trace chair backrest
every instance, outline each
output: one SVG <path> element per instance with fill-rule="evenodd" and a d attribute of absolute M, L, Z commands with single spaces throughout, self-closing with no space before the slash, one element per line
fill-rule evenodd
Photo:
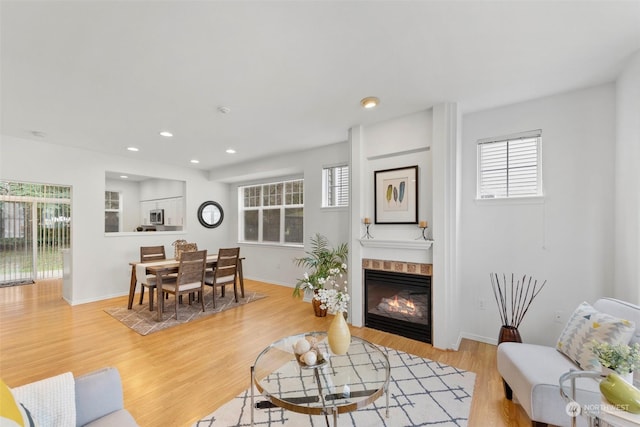
<path fill-rule="evenodd" d="M 166 260 L 165 250 L 164 246 L 146 246 L 140 247 L 140 262 L 146 262 L 162 260 Z"/>
<path fill-rule="evenodd" d="M 234 283 L 236 274 L 240 248 L 236 247 L 234 248 L 223 248 L 219 249 L 218 256 L 214 273 L 214 284 Z"/>
<path fill-rule="evenodd" d="M 207 254 L 207 250 L 199 250 L 201 251 L 185 252 L 181 254 L 177 280 L 177 284 L 179 285 L 189 284 L 198 282 L 203 283 L 205 271 Z"/>

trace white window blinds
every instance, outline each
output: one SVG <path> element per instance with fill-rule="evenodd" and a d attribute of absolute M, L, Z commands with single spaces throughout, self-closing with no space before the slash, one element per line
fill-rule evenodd
<path fill-rule="evenodd" d="M 512 198 L 542 195 L 541 174 L 541 130 L 536 130 L 506 137 L 486 139 L 478 141 L 478 175 L 477 198 L 481 199 Z"/>
<path fill-rule="evenodd" d="M 349 202 L 349 167 L 345 165 L 343 166 L 339 166 L 324 168 L 323 171 L 323 207 L 333 207 L 348 206 Z"/>

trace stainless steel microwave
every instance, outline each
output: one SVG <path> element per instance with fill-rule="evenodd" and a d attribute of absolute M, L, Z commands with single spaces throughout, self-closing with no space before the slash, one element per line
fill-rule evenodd
<path fill-rule="evenodd" d="M 155 209 L 150 211 L 150 224 L 155 225 L 163 225 L 164 223 L 164 209 Z"/>

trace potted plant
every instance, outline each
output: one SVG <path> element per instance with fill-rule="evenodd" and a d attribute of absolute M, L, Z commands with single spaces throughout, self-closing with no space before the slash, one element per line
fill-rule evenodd
<path fill-rule="evenodd" d="M 599 361 L 603 369 L 603 374 L 608 373 L 607 369 L 614 371 L 629 382 L 632 382 L 633 376 L 633 372 L 640 368 L 640 344 L 636 343 L 632 345 L 618 344 L 613 345 L 605 342 L 600 342 L 594 339 L 592 342 L 592 351 Z"/>
<path fill-rule="evenodd" d="M 335 248 L 330 247 L 328 240 L 322 235 L 318 233 L 311 239 L 311 250 L 306 252 L 306 256 L 301 258 L 297 258 L 293 261 L 299 266 L 302 266 L 310 270 L 305 272 L 303 278 L 298 280 L 293 292 L 294 297 L 301 297 L 306 290 L 314 291 L 315 297 L 320 289 L 329 288 L 333 288 L 335 285 L 343 282 L 343 277 L 347 270 L 348 247 L 346 243 L 341 243 Z M 320 308 L 320 300 L 314 298 L 313 302 L 317 302 L 314 307 Z M 320 313 L 316 310 L 316 315 L 322 316 L 326 314 L 326 306 L 325 304 L 324 314 Z"/>

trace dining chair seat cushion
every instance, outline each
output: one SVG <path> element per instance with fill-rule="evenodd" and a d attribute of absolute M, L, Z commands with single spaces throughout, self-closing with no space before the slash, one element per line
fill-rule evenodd
<path fill-rule="evenodd" d="M 185 284 L 179 286 L 179 291 L 182 291 L 193 290 L 201 288 L 201 283 L 199 282 L 194 282 Z M 175 291 L 175 282 L 174 280 L 174 284 L 168 283 L 167 284 L 163 283 L 163 287 L 162 285 L 163 290 L 171 291 Z"/>
<path fill-rule="evenodd" d="M 218 283 L 226 283 L 234 281 L 235 276 L 233 275 L 228 275 L 230 276 L 226 276 L 220 277 L 218 279 Z M 209 274 L 208 272 L 205 276 L 205 283 L 209 284 L 213 284 L 213 280 L 214 278 L 213 273 Z"/>

